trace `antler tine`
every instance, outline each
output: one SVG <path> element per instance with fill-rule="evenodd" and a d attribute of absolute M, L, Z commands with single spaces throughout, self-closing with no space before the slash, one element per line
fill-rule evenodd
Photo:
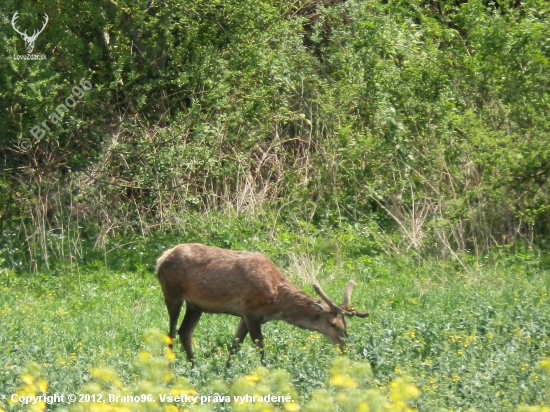
<path fill-rule="evenodd" d="M 367 312 L 358 312 L 354 310 L 349 311 L 351 300 L 351 296 L 354 289 L 357 285 L 353 280 L 350 280 L 347 285 L 344 293 L 344 297 L 342 306 L 347 312 L 352 314 L 347 316 L 356 316 L 361 318 L 365 318 L 371 315 Z"/>
<path fill-rule="evenodd" d="M 340 313 L 350 316 L 352 316 L 352 313 L 337 305 L 325 294 L 318 283 L 314 283 L 313 287 L 315 291 L 321 298 L 323 300 L 334 310 Z"/>
<path fill-rule="evenodd" d="M 361 312 L 353 311 L 354 315 L 361 318 L 365 318 L 369 316 L 371 314 L 368 312 Z"/>
<path fill-rule="evenodd" d="M 357 285 L 353 280 L 350 280 L 347 284 L 344 294 L 343 302 L 341 306 L 347 310 L 349 308 L 351 300 L 351 295 L 354 289 Z"/>

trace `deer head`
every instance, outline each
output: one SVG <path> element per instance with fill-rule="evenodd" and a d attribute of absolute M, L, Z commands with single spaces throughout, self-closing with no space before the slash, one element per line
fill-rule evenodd
<path fill-rule="evenodd" d="M 313 287 L 315 291 L 328 307 L 328 309 L 323 308 L 320 303 L 318 304 L 320 311 L 326 318 L 330 327 L 319 330 L 330 343 L 337 345 L 342 349 L 344 348 L 345 344 L 343 340 L 347 336 L 346 327 L 347 327 L 345 317 L 351 317 L 356 316 L 364 319 L 370 315 L 366 312 L 358 312 L 352 309 L 350 305 L 352 291 L 357 284 L 353 281 L 349 281 L 344 292 L 343 304 L 338 305 L 331 300 L 324 292 L 318 283 L 314 283 Z"/>

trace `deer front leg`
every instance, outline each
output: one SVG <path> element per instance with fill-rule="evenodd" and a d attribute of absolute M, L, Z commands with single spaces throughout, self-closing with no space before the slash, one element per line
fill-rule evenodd
<path fill-rule="evenodd" d="M 247 326 L 250 333 L 251 339 L 256 343 L 260 350 L 261 360 L 262 365 L 266 367 L 264 345 L 262 332 L 261 331 L 261 322 L 259 319 L 255 319 L 247 318 L 246 321 Z"/>
<path fill-rule="evenodd" d="M 231 347 L 230 352 L 228 359 L 226 363 L 226 368 L 230 367 L 231 356 L 235 354 L 239 350 L 240 346 L 246 337 L 248 333 L 248 327 L 246 321 L 242 317 L 235 333 L 235 337 Z"/>

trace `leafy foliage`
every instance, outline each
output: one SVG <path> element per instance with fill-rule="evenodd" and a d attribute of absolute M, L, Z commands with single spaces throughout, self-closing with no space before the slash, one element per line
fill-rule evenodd
<path fill-rule="evenodd" d="M 84 238 L 105 252 L 106 238 L 118 235 L 149 235 L 159 230 L 172 230 L 193 213 L 215 212 L 268 213 L 286 226 L 297 220 L 321 228 L 361 221 L 397 235 L 379 247 L 450 256 L 471 250 L 479 254 L 496 245 L 508 245 L 521 241 L 546 247 L 549 217 L 548 83 L 550 78 L 548 3 L 537 0 L 509 3 L 393 0 L 385 3 L 356 1 L 276 2 L 230 1 L 198 2 L 165 0 L 148 4 L 131 0 L 103 4 L 44 0 L 37 2 L 9 0 L 3 9 L 20 11 L 19 25 L 31 28 L 46 11 L 51 19 L 35 48 L 48 56 L 46 61 L 1 60 L 0 99 L 3 110 L 0 185 L 7 195 L 0 199 L 0 222 L 5 252 L 24 251 L 31 271 L 52 264 L 61 253 L 65 262 L 81 259 Z M 84 77 L 94 88 L 38 142 L 28 132 L 44 121 Z M 7 12 L 0 34 L 8 56 L 21 53 L 22 41 L 11 28 Z M 33 142 L 29 151 L 22 150 L 22 138 Z M 55 236 L 73 239 L 59 246 Z"/>

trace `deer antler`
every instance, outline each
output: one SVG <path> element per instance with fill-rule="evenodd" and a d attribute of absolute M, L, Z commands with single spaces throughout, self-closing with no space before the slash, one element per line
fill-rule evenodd
<path fill-rule="evenodd" d="M 318 283 L 314 283 L 313 287 L 315 291 L 329 306 L 331 308 L 337 312 L 349 316 L 353 316 L 353 314 L 342 307 L 335 304 L 323 291 Z"/>
<path fill-rule="evenodd" d="M 367 312 L 358 312 L 354 310 L 350 310 L 351 295 L 354 289 L 357 285 L 353 280 L 350 280 L 347 285 L 344 294 L 343 302 L 341 306 L 343 308 L 349 313 L 351 314 L 347 316 L 356 316 L 362 318 L 368 317 L 370 314 Z"/>
<path fill-rule="evenodd" d="M 343 302 L 341 306 L 346 309 L 348 309 L 350 305 L 351 297 L 351 295 L 354 289 L 357 285 L 353 280 L 350 280 L 347 285 L 344 294 Z"/>

